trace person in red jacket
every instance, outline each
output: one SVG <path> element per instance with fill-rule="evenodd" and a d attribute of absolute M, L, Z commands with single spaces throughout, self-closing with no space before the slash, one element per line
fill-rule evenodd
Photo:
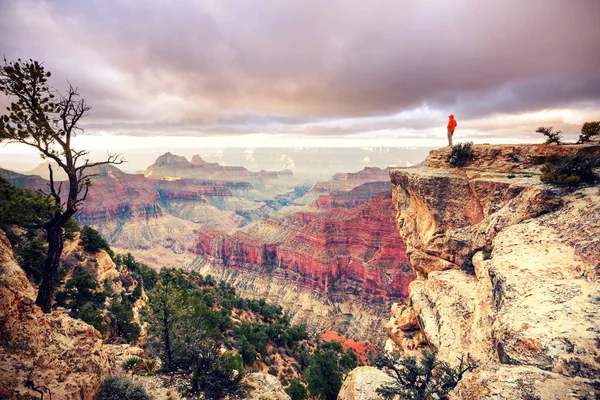
<path fill-rule="evenodd" d="M 448 131 L 447 132 L 449 146 L 452 146 L 452 137 L 455 129 L 457 125 L 457 121 L 454 119 L 454 115 L 449 115 L 449 120 L 447 126 Z"/>

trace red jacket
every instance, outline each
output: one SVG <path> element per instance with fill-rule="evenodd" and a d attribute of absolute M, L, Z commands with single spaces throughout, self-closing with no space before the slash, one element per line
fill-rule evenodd
<path fill-rule="evenodd" d="M 450 115 L 449 117 L 449 121 L 447 127 L 448 130 L 450 131 L 454 131 L 457 125 L 457 121 L 454 119 L 454 115 Z"/>

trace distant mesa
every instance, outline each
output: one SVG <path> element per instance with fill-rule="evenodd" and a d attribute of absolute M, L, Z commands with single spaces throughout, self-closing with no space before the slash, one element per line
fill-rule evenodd
<path fill-rule="evenodd" d="M 179 156 L 168 152 L 156 158 L 158 159 L 144 171 L 144 176 L 153 179 L 160 179 L 169 181 L 185 179 L 220 180 L 245 180 L 268 179 L 276 179 L 283 175 L 294 175 L 291 171 L 287 170 L 282 172 L 274 171 L 268 171 L 252 172 L 243 167 L 237 166 L 223 166 L 218 163 L 207 162 L 198 155 L 194 155 L 190 162 L 183 156 Z"/>

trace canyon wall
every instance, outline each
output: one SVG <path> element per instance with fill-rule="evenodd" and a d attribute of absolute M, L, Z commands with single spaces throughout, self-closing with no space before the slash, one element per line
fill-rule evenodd
<path fill-rule="evenodd" d="M 387 329 L 391 339 L 386 345 L 387 350 L 409 354 L 418 347 L 427 345 L 436 350 L 443 360 L 454 363 L 459 356 L 468 354 L 476 360 L 478 368 L 466 376 L 451 394 L 451 398 L 528 399 L 598 398 L 600 367 L 600 329 L 597 321 L 600 308 L 600 194 L 598 186 L 589 186 L 570 191 L 541 183 L 539 167 L 544 157 L 555 154 L 562 155 L 584 153 L 600 157 L 600 146 L 499 146 L 473 146 L 475 158 L 463 169 L 450 169 L 445 161 L 450 148 L 432 151 L 424 167 L 411 169 L 393 169 L 390 173 L 398 229 L 406 245 L 408 259 L 418 278 L 409 285 L 409 303 L 395 305 Z"/>
<path fill-rule="evenodd" d="M 211 266 L 211 273 L 224 277 L 245 295 L 253 297 L 264 295 L 271 301 L 281 304 L 300 321 L 306 321 L 314 330 L 331 329 L 361 340 L 368 339 L 381 342 L 383 332 L 376 329 L 382 324 L 377 320 L 388 313 L 387 303 L 408 298 L 408 284 L 415 278 L 405 255 L 405 247 L 395 228 L 389 182 L 376 182 L 361 185 L 350 191 L 334 191 L 320 198 L 329 199 L 293 213 L 265 217 L 231 234 L 225 234 L 213 229 L 202 229 L 198 236 L 195 253 Z M 316 300 L 308 316 L 304 310 L 305 300 L 298 300 L 296 293 L 311 294 Z M 245 275 L 252 283 L 245 283 L 239 278 Z"/>

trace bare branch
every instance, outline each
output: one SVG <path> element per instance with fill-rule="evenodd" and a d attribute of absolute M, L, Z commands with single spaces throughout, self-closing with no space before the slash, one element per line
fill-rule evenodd
<path fill-rule="evenodd" d="M 124 163 L 125 161 L 121 154 L 115 154 L 113 155 L 109 154 L 107 160 L 99 162 L 97 162 L 89 163 L 89 160 L 85 160 L 87 161 L 82 165 L 76 168 L 76 171 L 84 170 L 84 169 L 98 166 L 103 165 L 109 165 L 107 164 L 118 165 Z"/>
<path fill-rule="evenodd" d="M 49 171 L 49 182 L 48 186 L 50 187 L 51 194 L 54 199 L 56 205 L 61 206 L 61 200 L 59 194 L 55 189 L 54 179 L 52 166 L 49 163 L 48 167 Z"/>

